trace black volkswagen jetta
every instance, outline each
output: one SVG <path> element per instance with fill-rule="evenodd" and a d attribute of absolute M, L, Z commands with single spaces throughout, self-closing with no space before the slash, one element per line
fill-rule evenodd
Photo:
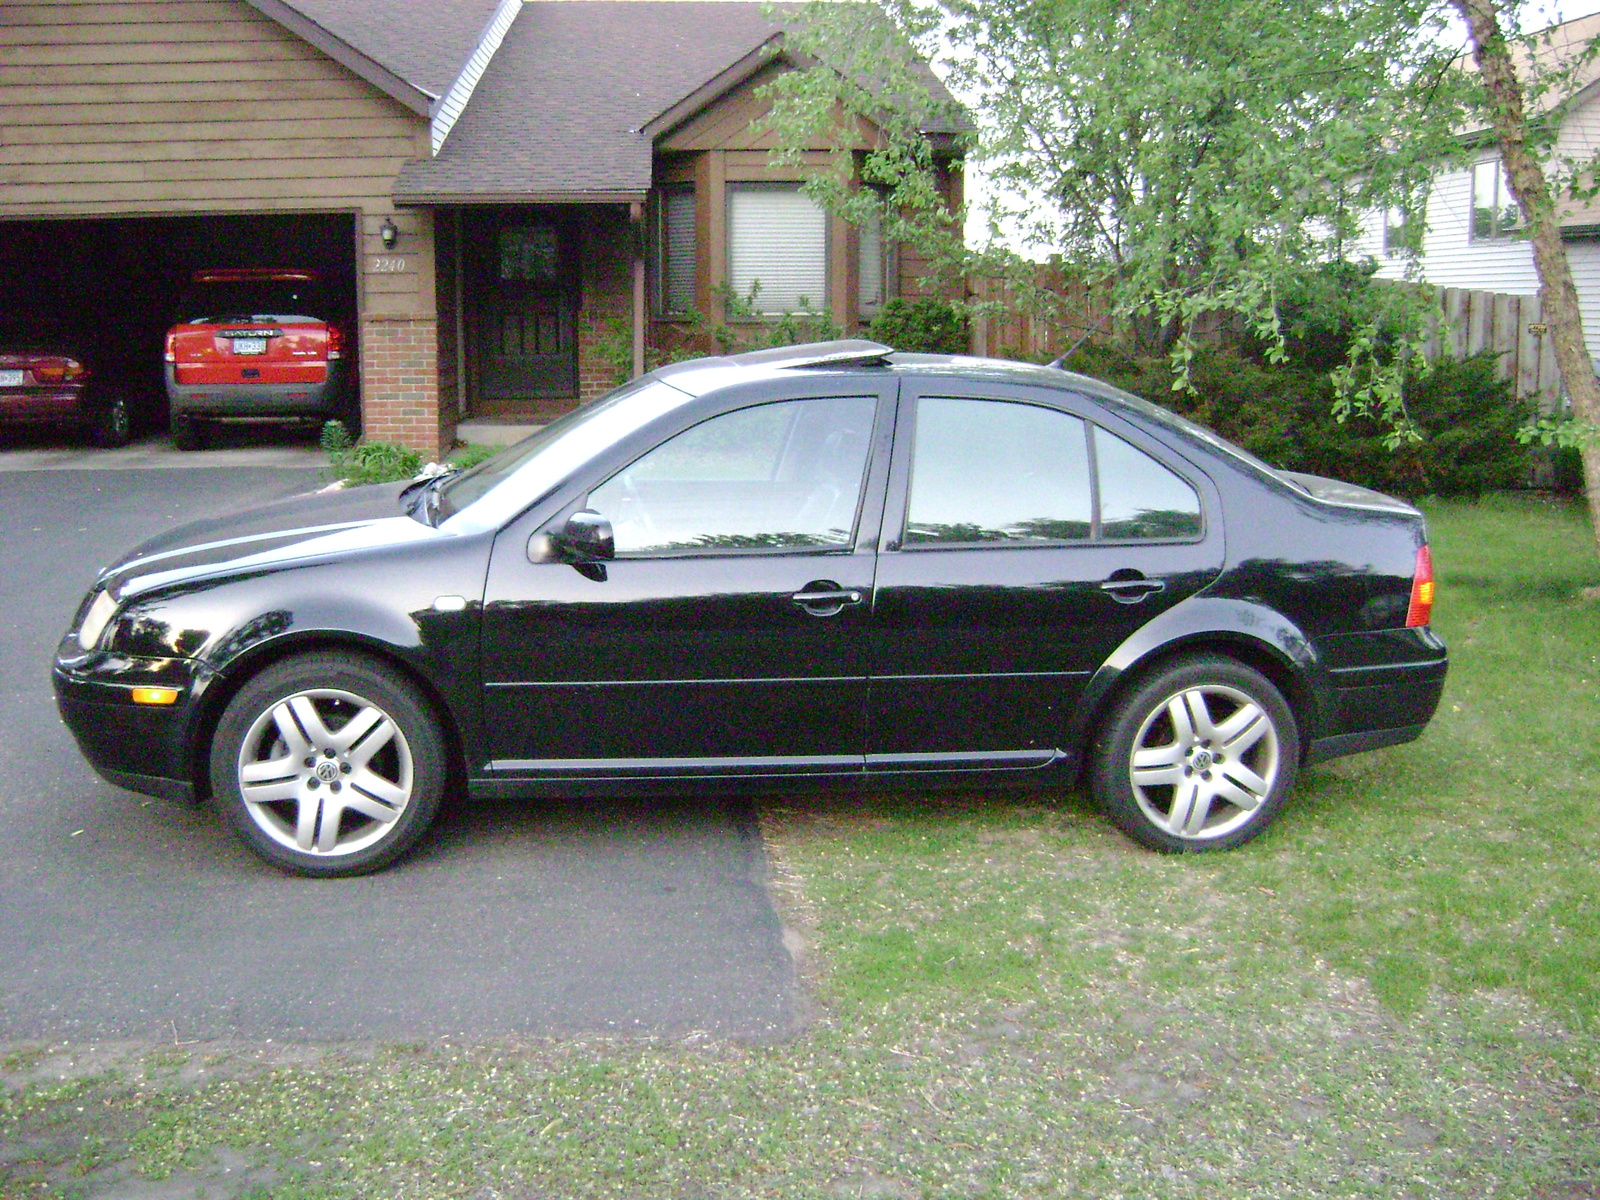
<path fill-rule="evenodd" d="M 1048 368 L 964 358 L 903 355 L 871 343 L 845 341 L 667 366 L 581 408 L 471 471 L 425 480 L 296 498 L 154 538 L 100 576 L 60 646 L 54 676 L 60 708 L 90 762 L 112 783 L 152 795 L 211 798 L 249 847 L 274 865 L 313 876 L 360 873 L 388 864 L 422 836 L 449 790 L 475 797 L 597 796 L 652 789 L 1022 782 L 1063 788 L 1082 775 L 1118 825 L 1161 851 L 1235 847 L 1259 833 L 1283 806 L 1302 764 L 1415 739 L 1435 711 L 1446 671 L 1446 648 L 1428 627 L 1433 588 L 1424 521 L 1413 506 L 1354 486 L 1276 471 L 1202 429 L 1099 382 Z"/>

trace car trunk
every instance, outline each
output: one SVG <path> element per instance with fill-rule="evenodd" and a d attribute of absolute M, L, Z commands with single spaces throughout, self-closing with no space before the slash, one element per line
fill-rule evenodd
<path fill-rule="evenodd" d="M 177 327 L 172 333 L 171 348 L 178 382 L 183 385 L 242 383 L 315 384 L 326 381 L 329 338 L 324 322 L 248 320 L 215 325 Z"/>

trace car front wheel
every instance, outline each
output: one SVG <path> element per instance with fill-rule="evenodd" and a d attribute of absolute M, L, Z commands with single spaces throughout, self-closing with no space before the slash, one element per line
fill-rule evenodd
<path fill-rule="evenodd" d="M 245 684 L 226 707 L 213 740 L 210 765 L 213 794 L 228 823 L 249 848 L 272 865 L 305 876 L 363 875 L 387 865 L 412 847 L 435 819 L 443 797 L 447 758 L 437 718 L 413 686 L 390 667 L 353 655 L 318 652 L 275 664 Z"/>
<path fill-rule="evenodd" d="M 1296 778 L 1300 749 L 1294 714 L 1280 692 L 1264 675 L 1233 659 L 1209 655 L 1176 660 L 1135 685 L 1114 709 L 1097 737 L 1091 771 L 1095 797 L 1124 831 L 1142 844 L 1161 851 L 1229 849 L 1243 844 L 1261 832 L 1283 807 Z"/>

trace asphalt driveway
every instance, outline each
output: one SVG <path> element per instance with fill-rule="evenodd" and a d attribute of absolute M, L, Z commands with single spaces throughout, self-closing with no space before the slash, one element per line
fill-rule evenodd
<path fill-rule="evenodd" d="M 456 1034 L 479 1038 L 608 1031 L 671 1034 L 700 1030 L 748 1038 L 779 1037 L 797 1023 L 794 972 L 762 882 L 763 859 L 751 809 L 741 802 L 457 805 L 412 858 L 378 876 L 352 880 L 302 880 L 279 875 L 237 847 L 208 810 L 132 795 L 94 776 L 56 716 L 48 679 L 49 656 L 97 567 L 145 537 L 187 519 L 305 490 L 320 482 L 314 468 L 188 457 L 170 466 L 155 452 L 136 470 L 95 458 L 38 462 L 0 453 L 0 544 L 0 1040 L 410 1039 Z"/>

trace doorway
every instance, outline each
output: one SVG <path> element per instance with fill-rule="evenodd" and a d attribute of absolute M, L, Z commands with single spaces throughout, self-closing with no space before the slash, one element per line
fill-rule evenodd
<path fill-rule="evenodd" d="M 575 227 L 556 210 L 520 208 L 468 215 L 465 223 L 469 305 L 469 345 L 472 411 L 479 416 L 526 416 L 548 408 L 548 401 L 578 396 L 577 314 L 580 300 Z"/>

